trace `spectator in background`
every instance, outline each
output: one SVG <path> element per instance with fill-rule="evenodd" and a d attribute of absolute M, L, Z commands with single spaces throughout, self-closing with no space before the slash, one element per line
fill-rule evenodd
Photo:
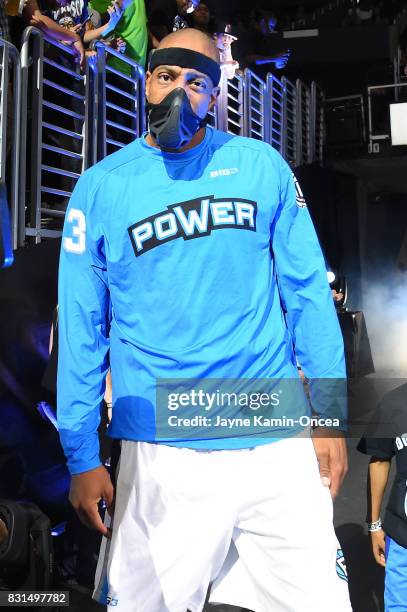
<path fill-rule="evenodd" d="M 124 11 L 122 17 L 113 30 L 109 29 L 109 33 L 112 33 L 117 37 L 123 40 L 126 45 L 126 55 L 145 68 L 147 51 L 148 40 L 145 5 L 143 0 L 121 0 L 120 5 Z M 103 16 L 108 13 L 111 0 L 91 0 L 88 5 Z M 109 59 L 109 65 L 124 73 L 130 74 L 130 69 L 125 63 L 116 58 Z"/>
<path fill-rule="evenodd" d="M 222 27 L 218 28 L 214 35 L 216 44 L 220 54 L 220 59 L 222 74 L 228 79 L 233 79 L 238 68 L 239 70 L 239 63 L 233 59 L 231 47 L 233 43 L 237 40 L 237 37 L 232 34 L 232 29 L 231 24 L 224 24 Z"/>
<path fill-rule="evenodd" d="M 91 17 L 86 0 L 79 1 L 73 0 L 67 2 L 64 0 L 40 0 L 39 4 L 34 0 L 27 0 L 26 14 L 30 21 L 30 25 L 34 25 L 45 32 L 50 36 L 50 28 L 48 23 L 44 22 L 44 15 L 49 17 L 64 30 L 69 30 L 74 32 L 80 36 L 84 44 L 88 44 L 102 36 L 106 36 L 113 31 L 123 15 L 124 10 L 120 4 L 115 0 L 108 5 L 107 9 L 108 19 L 105 24 L 95 28 L 90 26 Z M 55 33 L 54 39 L 58 37 L 56 30 L 52 28 Z"/>
<path fill-rule="evenodd" d="M 106 23 L 97 27 L 91 27 L 91 16 L 88 5 L 87 0 L 27 0 L 24 15 L 26 22 L 42 30 L 49 36 L 72 46 L 77 50 L 82 65 L 84 54 L 83 44 L 88 44 L 97 39 L 107 36 L 113 32 L 124 14 L 124 7 L 117 1 L 110 1 L 106 9 L 107 18 Z M 75 41 L 69 38 L 70 34 L 77 37 Z"/>
<path fill-rule="evenodd" d="M 126 49 L 126 44 L 124 40 L 109 29 L 104 31 L 100 40 L 107 46 L 121 53 L 125 53 Z M 109 13 L 103 16 L 89 6 L 89 10 L 90 20 L 87 25 L 87 28 L 93 30 L 100 28 L 104 25 L 106 26 L 109 20 Z M 87 51 L 87 55 L 96 53 L 93 51 Z"/>
<path fill-rule="evenodd" d="M 211 15 L 208 5 L 201 1 L 196 8 L 191 14 L 188 20 L 191 26 L 192 27 L 201 31 L 211 36 L 215 33 L 215 25 L 213 15 Z"/>
<path fill-rule="evenodd" d="M 79 63 L 83 66 L 84 54 L 85 56 L 83 41 L 75 26 L 79 25 L 84 26 L 89 18 L 87 4 L 86 0 L 72 0 L 71 2 L 64 0 L 37 0 L 28 0 L 23 12 L 23 18 L 26 23 L 44 31 L 49 37 L 62 42 L 72 47 L 72 49 L 77 55 Z"/>
<path fill-rule="evenodd" d="M 104 43 L 112 35 L 124 14 L 125 8 L 119 1 L 114 1 L 107 7 L 107 20 L 102 24 L 99 13 L 98 13 L 89 6 L 89 18 L 84 31 L 79 26 L 79 31 L 83 32 L 83 40 L 86 45 L 89 45 L 92 41 L 103 38 Z"/>
<path fill-rule="evenodd" d="M 84 113 L 80 80 L 68 77 L 57 66 L 64 68 L 72 72 L 74 68 L 72 58 L 69 54 L 54 46 L 47 45 L 47 57 L 55 63 L 44 67 L 46 80 L 44 87 L 45 99 L 66 110 L 61 112 L 56 108 L 45 106 L 43 112 L 43 122 L 52 126 L 58 126 L 62 131 L 45 125 L 43 129 L 43 142 L 54 149 L 43 149 L 41 155 L 44 166 L 61 168 L 65 173 L 49 172 L 47 176 L 47 186 L 54 190 L 44 196 L 44 202 L 49 206 L 64 210 L 67 202 L 67 196 L 72 190 L 72 173 L 81 173 L 81 161 L 76 155 L 82 152 L 82 139 L 73 135 L 82 133 L 83 123 L 80 118 Z M 96 28 L 90 28 L 90 15 L 87 0 L 27 0 L 23 13 L 24 22 L 41 30 L 48 36 L 72 48 L 80 67 L 84 67 L 85 50 L 83 45 L 112 32 L 122 17 L 124 10 L 118 2 L 110 0 L 107 10 L 107 23 Z M 66 96 L 64 86 L 75 93 Z M 75 155 L 64 154 L 65 151 L 73 152 Z"/>
<path fill-rule="evenodd" d="M 159 41 L 171 32 L 190 27 L 187 16 L 194 11 L 200 0 L 152 0 L 148 6 L 148 22 L 152 40 L 152 46 L 156 49 Z"/>
<path fill-rule="evenodd" d="M 251 25 L 251 30 L 245 32 L 239 33 L 238 41 L 235 45 L 235 56 L 242 69 L 248 67 L 252 69 L 261 76 L 265 76 L 266 73 L 274 68 L 279 69 L 283 69 L 286 65 L 289 59 L 290 51 L 279 49 L 279 44 L 275 40 L 277 32 L 276 28 L 277 24 L 277 19 L 274 13 L 265 9 L 256 9 L 252 12 Z"/>

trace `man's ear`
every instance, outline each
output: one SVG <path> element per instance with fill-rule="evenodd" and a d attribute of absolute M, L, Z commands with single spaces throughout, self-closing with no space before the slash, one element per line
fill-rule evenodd
<path fill-rule="evenodd" d="M 217 100 L 220 94 L 220 87 L 214 87 L 211 94 L 211 100 L 209 105 L 209 109 L 210 111 L 213 109 L 217 102 Z"/>
<path fill-rule="evenodd" d="M 145 89 L 145 94 L 147 99 L 149 99 L 150 93 L 150 88 L 151 72 L 149 71 L 146 72 Z"/>

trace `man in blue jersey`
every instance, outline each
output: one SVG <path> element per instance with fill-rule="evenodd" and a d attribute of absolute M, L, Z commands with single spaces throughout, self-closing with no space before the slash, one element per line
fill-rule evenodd
<path fill-rule="evenodd" d="M 346 471 L 346 443 L 337 429 L 339 398 L 330 393 L 345 376 L 343 344 L 319 245 L 300 189 L 285 161 L 266 143 L 223 133 L 205 126 L 205 116 L 216 102 L 220 73 L 218 52 L 210 38 L 190 28 L 167 36 L 150 59 L 146 88 L 150 128 L 147 134 L 88 170 L 79 180 L 67 212 L 62 241 L 59 290 L 60 342 L 58 373 L 58 415 L 60 436 L 72 476 L 70 500 L 84 523 L 104 533 L 94 597 L 122 612 L 199 612 L 211 585 L 211 601 L 243 606 L 257 612 L 347 612 L 351 610 L 342 555 L 332 525 L 332 504 Z M 122 442 L 115 489 L 99 457 L 97 429 L 105 376 L 110 364 L 113 384 L 113 415 L 108 434 Z M 307 424 L 310 411 L 297 374 L 296 358 L 310 380 L 312 406 L 319 419 L 311 440 Z M 113 516 L 112 526 L 102 523 L 96 506 L 102 498 Z M 268 405 L 269 413 L 257 411 L 262 401 Z"/>

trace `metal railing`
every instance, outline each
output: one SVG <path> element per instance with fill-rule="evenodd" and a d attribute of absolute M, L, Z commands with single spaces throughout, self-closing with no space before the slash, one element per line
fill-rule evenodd
<path fill-rule="evenodd" d="M 311 133 L 311 160 L 321 164 L 323 159 L 323 149 L 325 137 L 325 120 L 324 101 L 325 99 L 324 94 L 320 86 L 314 81 L 311 83 L 311 125 L 310 129 Z"/>
<path fill-rule="evenodd" d="M 0 39 L 0 169 L 0 183 L 9 183 L 8 193 L 11 216 L 12 249 L 16 249 L 18 245 L 18 224 L 19 212 L 18 208 L 19 198 L 19 163 L 21 136 L 20 132 L 21 126 L 21 65 L 19 51 L 10 43 Z M 8 155 L 10 155 L 9 160 L 10 167 L 8 167 Z"/>
<path fill-rule="evenodd" d="M 219 119 L 220 115 L 219 110 L 220 98 L 221 96 L 220 93 L 216 105 L 208 112 L 207 119 L 207 124 L 216 129 L 221 129 L 219 125 Z M 223 91 L 224 85 L 224 75 L 222 74 L 221 82 L 219 84 L 221 93 Z"/>
<path fill-rule="evenodd" d="M 265 108 L 266 86 L 263 80 L 247 68 L 244 72 L 244 94 L 245 114 L 244 128 L 245 136 L 261 140 L 266 140 L 266 130 L 265 119 L 266 115 Z"/>
<path fill-rule="evenodd" d="M 94 148 L 96 152 L 96 161 L 121 148 L 140 136 L 145 130 L 146 125 L 144 96 L 145 82 L 145 74 L 143 68 L 132 59 L 99 42 L 95 46 L 97 57 L 90 62 L 91 67 L 94 72 L 93 78 L 97 95 L 92 97 L 94 108 L 93 114 L 96 122 L 94 132 L 97 136 L 98 141 Z"/>
<path fill-rule="evenodd" d="M 32 237 L 37 244 L 43 237 L 58 237 L 61 233 L 67 203 L 77 180 L 87 166 L 88 105 L 89 95 L 87 73 L 82 74 L 76 62 L 77 57 L 71 47 L 46 37 L 38 29 L 31 27 L 24 30 L 21 57 L 23 91 L 22 96 L 22 136 L 29 145 L 23 153 L 20 167 L 22 187 L 20 206 L 20 245 L 25 236 Z M 30 177 L 26 173 L 26 158 L 30 160 Z"/>
<path fill-rule="evenodd" d="M 95 44 L 96 56 L 90 57 L 85 66 L 85 70 L 81 72 L 76 62 L 76 55 L 68 46 L 47 37 L 40 31 L 33 27 L 25 29 L 21 54 L 23 85 L 22 105 L 23 135 L 28 143 L 26 151 L 22 154 L 20 168 L 21 179 L 19 212 L 20 216 L 18 244 L 22 245 L 28 236 L 38 243 L 44 238 L 60 236 L 67 204 L 77 180 L 85 169 L 115 150 L 119 149 L 141 135 L 145 128 L 144 83 L 144 71 L 137 63 L 101 43 Z M 110 64 L 112 57 L 123 63 L 124 72 Z M 27 158 L 30 159 L 30 176 L 26 174 Z"/>
<path fill-rule="evenodd" d="M 216 129 L 218 129 L 218 114 L 216 111 L 216 106 L 208 112 L 207 119 L 207 124 Z"/>
<path fill-rule="evenodd" d="M 298 78 L 296 83 L 297 95 L 297 111 L 296 115 L 297 121 L 296 166 L 312 163 L 311 129 L 311 90 Z"/>
<path fill-rule="evenodd" d="M 22 144 L 20 153 L 17 142 L 13 142 L 14 167 L 20 169 L 15 191 L 13 225 L 14 247 L 23 245 L 27 239 L 38 243 L 44 238 L 60 236 L 67 203 L 78 178 L 84 170 L 111 153 L 125 146 L 144 132 L 146 127 L 144 71 L 136 62 L 99 42 L 94 45 L 95 54 L 87 59 L 83 73 L 76 63 L 76 56 L 69 46 L 48 38 L 38 29 L 31 27 L 24 32 L 20 66 L 17 55 L 5 43 L 1 67 L 7 64 L 13 54 L 17 76 L 14 80 L 16 118 L 13 132 Z M 208 124 L 228 133 L 267 141 L 293 166 L 322 160 L 324 135 L 323 92 L 314 82 L 310 88 L 299 80 L 296 84 L 285 78 L 279 79 L 270 73 L 265 81 L 247 68 L 243 73 L 238 72 L 233 79 L 222 78 L 217 106 L 209 113 Z M 2 84 L 0 106 L 1 129 L 0 140 L 0 163 L 4 158 L 4 111 L 7 100 L 3 80 L 8 78 L 7 71 L 1 68 Z"/>
<path fill-rule="evenodd" d="M 283 124 L 284 118 L 284 84 L 276 77 L 270 73 L 267 76 L 267 81 L 266 85 L 267 93 L 267 142 L 275 148 L 282 154 L 284 147 L 284 128 Z"/>
<path fill-rule="evenodd" d="M 286 161 L 294 166 L 297 164 L 297 139 L 298 135 L 297 130 L 297 89 L 295 85 L 285 77 L 283 77 L 282 81 L 284 88 L 283 126 L 283 131 L 284 135 L 282 155 L 285 157 Z"/>
<path fill-rule="evenodd" d="M 245 123 L 244 117 L 245 113 L 244 84 L 243 76 L 238 74 L 232 79 L 225 79 L 225 85 L 223 89 L 224 104 L 218 108 L 223 119 L 224 120 L 219 120 L 223 130 L 231 134 L 244 135 Z"/>

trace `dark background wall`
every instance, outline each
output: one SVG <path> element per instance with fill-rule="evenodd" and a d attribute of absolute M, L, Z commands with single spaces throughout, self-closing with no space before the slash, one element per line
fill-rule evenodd
<path fill-rule="evenodd" d="M 28 499 L 37 504 L 52 518 L 54 524 L 63 519 L 66 510 L 69 479 L 57 432 L 50 423 L 41 417 L 36 405 L 46 396 L 41 384 L 42 378 L 48 359 L 49 336 L 53 310 L 57 301 L 57 274 L 60 240 L 53 240 L 15 251 L 15 262 L 11 268 L 0 270 L 0 492 L 0 498 Z"/>

